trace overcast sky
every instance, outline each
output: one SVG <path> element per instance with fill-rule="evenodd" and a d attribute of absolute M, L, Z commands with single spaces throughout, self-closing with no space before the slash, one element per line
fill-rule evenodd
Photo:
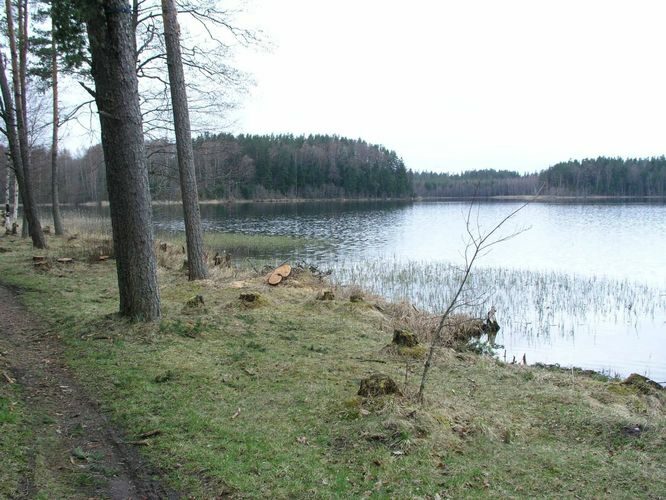
<path fill-rule="evenodd" d="M 226 120 L 232 133 L 326 133 L 364 139 L 397 151 L 410 169 L 454 172 L 486 168 L 535 172 L 566 159 L 606 156 L 641 157 L 666 154 L 666 0 L 401 0 L 247 0 L 246 10 L 236 24 L 262 29 L 273 50 L 238 50 L 234 64 L 252 74 L 256 84 L 242 100 L 242 106 Z M 71 127 L 64 143 L 72 149 L 99 140 Z M 88 128 L 97 123 L 97 117 L 81 118 Z M 75 98 L 78 85 L 73 86 L 70 97 Z"/>
<path fill-rule="evenodd" d="M 267 133 L 327 133 L 362 138 L 397 151 L 412 170 L 457 171 L 486 168 L 538 171 L 560 160 L 601 155 L 622 156 L 646 156 L 666 154 L 666 1 L 528 0 L 402 1 L 382 0 L 253 0 L 247 7 L 247 18 L 263 30 L 275 47 L 270 53 L 240 52 L 236 64 L 253 74 L 256 84 L 236 114 L 232 132 Z"/>

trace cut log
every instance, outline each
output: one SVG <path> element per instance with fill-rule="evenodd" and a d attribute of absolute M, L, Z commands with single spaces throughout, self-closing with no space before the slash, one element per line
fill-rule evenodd
<path fill-rule="evenodd" d="M 33 256 L 32 259 L 35 262 L 42 262 L 46 261 L 46 256 L 45 256 L 39 255 L 41 256 Z"/>
<path fill-rule="evenodd" d="M 57 261 L 58 263 L 62 263 L 66 264 L 73 263 L 73 259 L 71 258 L 58 258 Z"/>
<path fill-rule="evenodd" d="M 292 267 L 288 264 L 283 264 L 274 270 L 274 273 L 276 273 L 280 275 L 284 278 L 289 277 L 290 273 L 291 275 Z"/>
<path fill-rule="evenodd" d="M 269 276 L 268 280 L 268 284 L 273 285 L 273 286 L 277 285 L 281 282 L 283 278 L 280 274 L 274 272 Z"/>
<path fill-rule="evenodd" d="M 109 259 L 109 256 L 107 255 L 100 255 L 98 258 L 99 261 L 105 261 Z"/>
<path fill-rule="evenodd" d="M 291 274 L 292 268 L 289 264 L 283 264 L 275 269 L 268 278 L 268 284 L 275 286 L 280 283 L 283 279 L 288 277 Z"/>

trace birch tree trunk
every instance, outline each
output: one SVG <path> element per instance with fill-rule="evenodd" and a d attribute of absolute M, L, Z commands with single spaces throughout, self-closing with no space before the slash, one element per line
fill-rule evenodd
<path fill-rule="evenodd" d="M 189 280 L 205 279 L 208 272 L 204 254 L 203 236 L 194 163 L 189 113 L 180 45 L 180 29 L 177 18 L 176 0 L 162 0 L 162 8 L 165 40 L 172 106 L 173 110 L 181 193 L 182 198 L 187 247 L 187 255 Z"/>

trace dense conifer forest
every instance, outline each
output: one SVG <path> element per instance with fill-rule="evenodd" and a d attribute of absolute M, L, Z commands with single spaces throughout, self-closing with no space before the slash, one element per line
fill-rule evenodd
<path fill-rule="evenodd" d="M 219 199 L 360 198 L 412 198 L 516 196 L 532 194 L 543 185 L 542 194 L 558 196 L 666 196 L 666 158 L 627 159 L 602 157 L 558 163 L 538 173 L 522 174 L 508 170 L 483 169 L 457 173 L 414 172 L 408 169 L 397 153 L 382 146 L 370 144 L 362 140 L 326 135 L 295 136 L 291 135 L 240 135 L 221 134 L 200 136 L 194 140 L 194 155 L 201 200 Z M 80 158 L 65 152 L 60 155 L 60 179 L 61 201 L 72 204 L 106 201 L 106 180 L 101 146 L 90 147 Z M 180 200 L 175 145 L 166 141 L 154 141 L 147 144 L 152 193 L 155 200 Z M 36 198 L 39 203 L 48 203 L 50 199 L 49 151 L 45 148 L 35 148 L 32 152 Z M 0 189 L 4 191 L 5 175 L 0 175 Z"/>
<path fill-rule="evenodd" d="M 425 172 L 413 174 L 413 190 L 416 195 L 422 197 L 470 197 L 475 196 L 484 197 L 532 194 L 537 189 L 538 179 L 536 174 L 522 175 L 514 171 L 486 169 L 470 171 L 458 174 Z"/>
<path fill-rule="evenodd" d="M 598 196 L 653 196 L 664 197 L 666 193 L 666 160 L 664 156 L 641 159 L 630 159 L 599 157 L 595 159 L 573 160 L 559 163 L 542 172 L 539 176 L 539 182 L 544 183 L 547 188 L 548 194 L 557 195 Z"/>

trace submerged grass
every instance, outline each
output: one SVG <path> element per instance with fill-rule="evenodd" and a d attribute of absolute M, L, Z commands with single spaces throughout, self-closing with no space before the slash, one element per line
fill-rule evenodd
<path fill-rule="evenodd" d="M 310 243 L 308 239 L 283 236 L 252 235 L 236 233 L 204 233 L 204 243 L 213 252 L 228 253 L 235 257 L 262 257 L 270 255 L 286 255 L 304 247 Z M 185 235 L 181 233 L 158 233 L 157 237 L 172 242 L 181 246 L 185 246 Z"/>
<path fill-rule="evenodd" d="M 601 355 L 594 362 L 597 369 L 628 371 L 644 370 L 658 377 L 664 377 L 663 363 L 651 358 L 659 354 L 649 348 L 657 345 L 656 334 L 662 327 L 662 320 L 666 313 L 666 290 L 642 283 L 598 277 L 588 277 L 555 272 L 486 267 L 478 267 L 473 270 L 460 302 L 462 306 L 459 310 L 478 318 L 484 318 L 491 305 L 496 308 L 498 320 L 502 327 L 498 339 L 499 344 L 508 343 L 549 359 L 558 356 L 548 356 L 559 348 L 571 351 L 567 342 L 579 336 L 583 346 L 589 338 L 599 339 L 602 344 L 608 339 L 633 352 L 629 358 L 615 354 L 615 358 L 607 360 L 610 365 L 600 365 L 605 356 Z M 425 311 L 433 312 L 445 310 L 459 283 L 462 271 L 451 264 L 440 262 L 401 261 L 393 259 L 338 263 L 333 276 L 339 285 L 353 284 L 395 300 L 414 304 Z M 591 363 L 589 358 L 596 353 L 587 349 L 573 361 L 579 364 Z"/>
<path fill-rule="evenodd" d="M 533 367 L 507 365 L 493 359 L 441 349 L 430 375 L 425 407 L 413 403 L 421 365 L 420 358 L 387 349 L 396 323 L 399 306 L 378 303 L 371 296 L 353 303 L 337 289 L 335 300 L 317 300 L 324 286 L 318 278 L 304 271 L 276 288 L 267 287 L 263 277 L 246 268 L 217 269 L 210 280 L 191 283 L 177 266 L 161 266 L 159 272 L 163 310 L 161 322 L 134 325 L 116 317 L 117 303 L 114 263 L 77 262 L 40 271 L 33 268 L 30 248 L 25 241 L 2 237 L 0 246 L 12 249 L 0 255 L 1 281 L 24 288 L 22 297 L 28 308 L 60 331 L 67 348 L 68 362 L 93 396 L 130 438 L 157 429 L 161 431 L 142 452 L 164 471 L 169 482 L 187 495 L 203 498 L 228 495 L 233 497 L 400 498 L 446 496 L 577 497 L 661 497 L 666 495 L 666 400 L 663 393 L 644 394 L 615 382 Z M 356 396 L 360 379 L 379 370 L 396 379 L 405 397 L 366 399 Z M 0 467 L 10 485 L 24 461 L 20 452 L 1 454 Z M 18 420 L 9 427 L 0 422 L 0 441 L 10 436 L 29 441 L 30 428 Z M 71 253 L 74 243 L 50 237 L 49 259 Z M 258 305 L 250 306 L 238 298 L 241 293 L 260 293 Z M 191 309 L 185 303 L 196 294 L 204 296 L 204 306 Z M 638 425 L 642 429 L 638 436 L 625 431 Z"/>

